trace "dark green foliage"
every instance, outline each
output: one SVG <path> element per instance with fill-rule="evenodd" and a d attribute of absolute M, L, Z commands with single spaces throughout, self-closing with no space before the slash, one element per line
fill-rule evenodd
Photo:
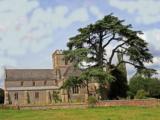
<path fill-rule="evenodd" d="M 100 83 L 102 88 L 103 87 L 104 87 L 108 85 L 108 81 L 113 81 L 115 79 L 114 76 L 113 76 L 107 72 L 103 71 L 103 69 L 97 68 L 93 67 L 95 68 L 91 68 L 86 70 L 82 72 L 80 76 L 76 77 L 78 76 L 71 76 L 65 81 L 64 82 L 63 86 L 60 88 L 65 89 L 69 92 L 67 93 L 70 93 L 70 89 L 75 86 L 79 86 L 81 85 L 87 88 L 87 92 L 89 96 L 90 94 L 88 86 L 89 82 L 95 82 L 95 81 Z"/>
<path fill-rule="evenodd" d="M 110 99 L 108 97 L 109 91 L 109 87 L 108 89 L 109 83 L 108 86 L 104 87 L 106 86 L 102 85 L 104 86 L 100 85 L 98 92 L 100 95 L 100 99 L 103 100 Z"/>
<path fill-rule="evenodd" d="M 68 76 L 70 77 L 66 80 L 64 82 L 61 88 L 61 89 L 65 89 L 67 91 L 68 99 L 68 103 L 71 99 L 70 96 L 71 88 L 75 87 L 76 86 L 80 86 L 78 85 L 82 84 L 80 80 L 79 80 L 77 76 Z"/>
<path fill-rule="evenodd" d="M 134 94 L 132 95 L 136 95 L 137 91 L 143 89 L 143 90 L 147 90 L 148 84 L 147 86 L 148 82 L 148 80 L 147 82 L 148 78 L 147 80 L 144 78 L 140 76 L 134 76 L 130 79 L 129 84 L 130 91 Z"/>
<path fill-rule="evenodd" d="M 114 76 L 115 76 L 116 79 L 112 82 L 111 81 L 109 94 L 108 98 L 110 99 L 114 99 L 125 98 L 127 96 L 127 92 L 128 88 L 126 76 L 123 72 L 118 69 L 114 69 L 116 70 L 113 70 L 111 74 Z"/>
<path fill-rule="evenodd" d="M 88 99 L 88 103 L 89 107 L 94 107 L 95 106 L 97 102 L 97 98 L 94 96 L 89 96 Z"/>
<path fill-rule="evenodd" d="M 134 98 L 137 99 L 146 99 L 148 95 L 148 94 L 145 90 L 141 89 L 143 90 L 138 90 Z"/>
<path fill-rule="evenodd" d="M 160 80 L 156 78 L 152 78 L 154 79 L 151 79 L 149 84 L 150 84 L 148 88 L 148 90 L 150 97 L 159 98 L 160 98 Z"/>
<path fill-rule="evenodd" d="M 115 92 L 119 90 L 118 94 L 112 96 L 112 98 L 115 97 L 125 97 L 127 92 L 123 93 L 120 89 L 127 90 L 126 85 L 126 73 L 127 75 L 126 69 L 123 63 L 133 65 L 133 66 L 138 69 L 136 70 L 145 69 L 144 62 L 152 62 L 152 58 L 153 58 L 152 54 L 149 52 L 148 45 L 144 40 L 139 37 L 140 36 L 138 35 L 143 33 L 140 31 L 133 30 L 131 25 L 130 24 L 128 25 L 124 24 L 124 20 L 120 20 L 116 17 L 111 14 L 106 16 L 101 20 L 99 20 L 93 24 L 91 24 L 83 28 L 78 29 L 78 34 L 71 38 L 70 38 L 68 43 L 67 44 L 68 50 L 64 51 L 65 57 L 65 59 L 70 61 L 74 63 L 75 67 L 82 69 L 88 72 L 84 74 L 88 74 L 89 70 L 92 75 L 85 76 L 86 79 L 87 77 L 87 81 L 90 80 L 94 77 L 100 84 L 100 88 L 106 88 L 106 80 L 110 80 L 111 77 L 113 82 L 113 75 L 116 79 L 116 81 L 112 83 L 111 88 Z M 114 64 L 113 59 L 117 53 L 120 53 L 119 60 L 120 60 L 118 64 Z M 111 51 L 111 55 L 107 54 L 108 53 L 107 48 L 110 44 L 114 44 L 116 45 Z M 119 69 L 118 74 L 114 73 Z M 87 82 L 86 81 L 85 79 L 82 79 L 86 82 L 81 82 L 83 83 Z M 104 71 L 108 73 L 105 75 Z M 92 73 L 95 73 L 94 76 Z"/>
<path fill-rule="evenodd" d="M 119 65 L 117 69 L 115 69 L 110 73 L 114 76 L 115 76 L 116 79 L 110 83 L 110 89 L 108 98 L 110 99 L 114 99 L 125 98 L 127 95 L 128 88 L 127 79 L 127 72 L 126 68 L 125 63 L 123 63 Z M 119 52 L 120 53 L 117 53 L 118 62 L 119 64 L 122 60 L 123 62 L 123 54 Z"/>
<path fill-rule="evenodd" d="M 154 75 L 157 74 L 156 70 L 154 69 L 139 69 L 135 75 L 136 76 L 141 76 L 146 78 L 150 78 Z"/>
<path fill-rule="evenodd" d="M 100 68 L 95 67 L 93 68 L 88 69 L 84 72 L 82 73 L 86 76 L 86 78 L 87 76 L 89 81 L 93 80 L 99 83 L 100 83 L 99 91 L 97 92 L 101 95 L 101 99 L 107 99 L 108 91 L 108 87 L 109 83 L 115 79 L 115 77 L 111 75 L 111 74 L 106 71 L 104 71 L 104 70 Z M 88 91 L 88 96 L 89 94 L 89 89 Z M 82 81 L 84 80 L 86 79 L 82 79 Z"/>
<path fill-rule="evenodd" d="M 133 27 L 130 25 L 125 25 L 123 24 L 124 20 L 120 20 L 116 17 L 112 15 L 106 15 L 102 20 L 98 20 L 95 24 L 91 24 L 85 27 L 78 30 L 80 32 L 76 36 L 72 37 L 67 44 L 69 50 L 65 51 L 66 58 L 71 61 L 75 62 L 75 64 L 81 64 L 83 60 L 84 61 L 88 63 L 95 63 L 94 66 L 104 67 L 104 66 L 112 64 L 115 53 L 120 52 L 124 55 L 128 56 L 129 60 L 127 61 L 121 61 L 121 63 L 126 63 L 134 65 L 136 67 L 144 67 L 143 62 L 151 62 L 153 57 L 152 56 L 149 52 L 148 47 L 147 49 L 147 44 L 144 40 L 139 37 L 138 38 L 138 34 L 142 34 L 142 32 L 140 31 L 135 31 L 131 29 Z M 106 49 L 111 42 L 113 42 L 120 43 L 114 48 L 113 48 L 111 56 L 107 56 L 110 58 L 106 60 L 107 53 Z M 121 51 L 117 50 L 121 48 Z"/>
<path fill-rule="evenodd" d="M 114 76 L 113 76 L 106 71 L 105 71 L 102 69 L 97 67 L 94 67 L 90 68 L 83 72 L 80 77 L 82 77 L 82 80 L 84 75 L 85 77 L 86 78 L 90 80 L 90 78 L 94 78 L 94 80 L 95 80 L 103 85 L 107 83 L 109 82 L 107 81 L 111 81 L 115 79 Z"/>
<path fill-rule="evenodd" d="M 60 102 L 61 101 L 59 97 L 59 92 L 57 91 L 53 91 L 53 99 L 55 103 Z"/>
<path fill-rule="evenodd" d="M 78 78 L 77 76 L 68 76 L 70 77 L 66 80 L 61 88 L 65 89 L 69 89 L 75 86 L 76 85 L 82 84 L 79 82 L 81 82 Z"/>
<path fill-rule="evenodd" d="M 4 90 L 0 88 L 0 104 L 3 104 L 4 102 Z"/>
<path fill-rule="evenodd" d="M 138 90 L 143 90 L 147 92 L 148 92 L 148 97 L 160 98 L 160 80 L 156 78 L 147 78 L 140 76 L 135 76 L 132 78 L 131 79 L 129 83 L 130 92 L 132 92 L 134 96 L 135 96 Z"/>

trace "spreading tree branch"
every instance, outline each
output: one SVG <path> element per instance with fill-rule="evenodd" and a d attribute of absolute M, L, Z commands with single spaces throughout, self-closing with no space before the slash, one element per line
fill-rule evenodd
<path fill-rule="evenodd" d="M 127 41 L 120 44 L 112 50 L 112 53 L 110 58 L 109 59 L 109 63 L 107 64 L 111 65 L 112 61 L 112 60 L 117 49 L 126 44 L 127 42 Z"/>
<path fill-rule="evenodd" d="M 114 69 L 116 69 L 123 63 L 129 64 L 133 66 L 134 66 L 134 67 L 139 69 L 139 68 L 143 69 L 141 68 L 146 69 L 144 66 L 137 65 L 134 63 L 127 61 L 123 60 L 119 62 Z"/>

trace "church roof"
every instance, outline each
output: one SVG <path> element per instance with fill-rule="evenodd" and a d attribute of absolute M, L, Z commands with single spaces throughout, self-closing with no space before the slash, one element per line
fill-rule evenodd
<path fill-rule="evenodd" d="M 58 79 L 56 78 L 56 74 L 55 70 L 51 69 L 7 69 L 6 72 L 6 80 L 49 80 Z"/>
<path fill-rule="evenodd" d="M 60 88 L 57 86 L 33 86 L 31 87 L 8 87 L 7 90 L 11 90 L 13 91 L 16 90 L 14 91 L 21 90 L 51 90 L 55 89 L 53 90 L 58 89 Z"/>
<path fill-rule="evenodd" d="M 65 77 L 74 76 L 79 76 L 82 72 L 83 71 L 79 69 L 72 66 L 69 66 L 65 72 L 64 75 Z"/>

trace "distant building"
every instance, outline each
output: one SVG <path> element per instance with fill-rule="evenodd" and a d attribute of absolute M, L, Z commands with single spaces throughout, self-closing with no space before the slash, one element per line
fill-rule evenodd
<path fill-rule="evenodd" d="M 4 88 L 5 86 L 5 104 L 19 105 L 34 104 L 41 104 L 45 105 L 46 104 L 50 104 L 54 103 L 55 99 L 54 96 L 58 95 L 62 102 L 68 102 L 68 96 L 65 90 L 61 89 L 60 88 L 65 80 L 70 76 L 74 75 L 79 76 L 81 72 L 80 70 L 74 68 L 72 64 L 64 60 L 64 55 L 62 54 L 62 50 L 57 50 L 53 53 L 52 57 L 53 61 L 53 68 L 55 69 L 6 69 L 5 71 L 6 75 L 5 82 Z M 77 101 L 82 102 L 86 100 L 87 98 L 87 92 L 86 88 L 77 86 L 75 86 L 71 91 L 71 96 L 70 96 L 73 101 Z M 96 89 L 99 85 L 96 83 L 90 83 L 90 87 L 89 88 L 92 93 L 95 94 Z"/>

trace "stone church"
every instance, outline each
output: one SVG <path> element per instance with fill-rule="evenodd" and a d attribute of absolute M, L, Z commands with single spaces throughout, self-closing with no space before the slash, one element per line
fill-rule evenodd
<path fill-rule="evenodd" d="M 73 75 L 76 76 L 80 75 L 81 71 L 73 67 L 72 63 L 68 63 L 68 62 L 64 60 L 64 56 L 62 52 L 62 50 L 57 50 L 52 54 L 53 69 L 6 69 L 5 72 L 5 80 L 4 84 L 5 90 L 5 104 L 20 105 L 37 104 L 41 105 L 54 104 L 55 102 L 55 97 L 60 99 L 61 102 L 68 102 L 68 96 L 65 90 L 61 89 L 60 89 L 63 84 L 63 83 L 68 77 Z M 85 102 L 87 98 L 87 91 L 85 87 L 82 87 L 76 86 L 71 90 L 71 94 L 70 96 L 71 100 L 78 102 Z M 96 83 L 90 83 L 89 85 L 89 89 L 94 95 L 97 88 L 98 90 L 98 84 Z"/>

